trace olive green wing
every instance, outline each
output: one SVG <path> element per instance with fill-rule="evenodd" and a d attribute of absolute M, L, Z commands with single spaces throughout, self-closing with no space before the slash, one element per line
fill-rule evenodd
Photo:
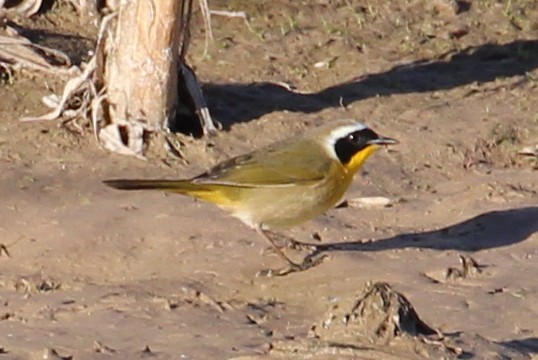
<path fill-rule="evenodd" d="M 231 159 L 220 164 L 209 171 L 192 180 L 197 183 L 206 183 L 247 187 L 284 186 L 288 186 L 299 183 L 303 184 L 314 183 L 324 178 L 331 165 L 331 159 L 324 153 L 324 149 L 313 141 L 302 141 L 290 143 L 282 143 Z"/>

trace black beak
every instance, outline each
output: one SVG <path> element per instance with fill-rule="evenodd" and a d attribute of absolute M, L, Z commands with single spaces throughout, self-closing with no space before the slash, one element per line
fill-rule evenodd
<path fill-rule="evenodd" d="M 395 139 L 381 136 L 376 139 L 369 140 L 368 143 L 370 145 L 390 145 L 397 144 L 400 142 Z"/>

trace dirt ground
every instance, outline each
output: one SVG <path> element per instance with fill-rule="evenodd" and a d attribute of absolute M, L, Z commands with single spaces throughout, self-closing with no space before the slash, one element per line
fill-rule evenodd
<path fill-rule="evenodd" d="M 62 90 L 62 80 L 23 71 L 1 78 L 0 95 L 0 241 L 5 247 L 0 258 L 0 359 L 261 359 L 418 359 L 423 358 L 538 359 L 538 160 L 516 155 L 522 147 L 538 144 L 538 4 L 533 0 L 505 1 L 400 0 L 396 1 L 219 1 L 209 1 L 212 10 L 245 11 L 249 19 L 212 16 L 214 39 L 204 57 L 204 32 L 197 12 L 190 59 L 202 81 L 212 115 L 223 124 L 223 132 L 208 140 L 181 135 L 185 161 L 173 159 L 155 146 L 149 149 L 147 162 L 99 150 L 86 123 L 20 123 L 19 117 L 45 113 L 42 96 Z M 381 134 L 399 139 L 401 144 L 373 155 L 346 195 L 349 205 L 358 197 L 382 196 L 391 199 L 391 207 L 342 206 L 286 233 L 302 241 L 321 241 L 326 260 L 315 268 L 285 277 L 267 278 L 255 276 L 259 270 L 283 265 L 257 234 L 213 206 L 184 197 L 150 192 L 125 193 L 105 187 L 101 180 L 113 178 L 189 178 L 223 160 L 298 133 L 318 122 L 350 117 L 364 121 Z M 425 323 L 445 334 L 441 340 L 402 334 L 389 341 L 363 343 L 351 334 L 336 336 L 328 328 L 315 335 L 328 313 L 355 300 L 368 282 L 384 282 L 405 296 Z M 91 21 L 81 21 L 67 4 L 59 3 L 30 20 L 19 21 L 25 27 L 61 34 L 55 40 L 84 54 L 97 32 Z M 291 83 L 299 91 L 291 92 L 273 82 Z M 460 255 L 471 265 L 461 268 Z"/>

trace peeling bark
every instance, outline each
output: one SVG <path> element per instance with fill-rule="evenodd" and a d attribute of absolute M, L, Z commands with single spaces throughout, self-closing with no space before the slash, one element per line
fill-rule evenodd
<path fill-rule="evenodd" d="M 180 2 L 175 0 L 147 1 L 123 1 L 120 6 L 114 34 L 107 39 L 104 81 L 107 86 L 108 114 L 112 123 L 122 124 L 133 119 L 146 124 L 147 130 L 152 131 L 164 128 L 168 122 L 175 114 L 175 108 L 177 103 L 178 57 L 179 16 Z"/>

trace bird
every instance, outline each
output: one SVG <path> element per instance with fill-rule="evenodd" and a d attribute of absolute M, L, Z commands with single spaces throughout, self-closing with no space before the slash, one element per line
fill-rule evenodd
<path fill-rule="evenodd" d="M 113 188 L 123 190 L 159 190 L 186 195 L 212 203 L 225 210 L 251 228 L 255 229 L 269 242 L 279 256 L 289 265 L 285 268 L 267 273 L 269 275 L 283 275 L 304 270 L 318 264 L 308 257 L 301 263 L 293 262 L 275 242 L 274 236 L 275 232 L 298 225 L 319 215 L 333 207 L 340 201 L 352 182 L 354 176 L 368 158 L 381 146 L 397 144 L 397 140 L 379 135 L 363 123 L 352 119 L 326 121 L 326 122 L 297 136 L 263 147 L 246 154 L 235 157 L 218 164 L 206 172 L 189 179 L 122 179 L 104 180 L 105 184 Z"/>

